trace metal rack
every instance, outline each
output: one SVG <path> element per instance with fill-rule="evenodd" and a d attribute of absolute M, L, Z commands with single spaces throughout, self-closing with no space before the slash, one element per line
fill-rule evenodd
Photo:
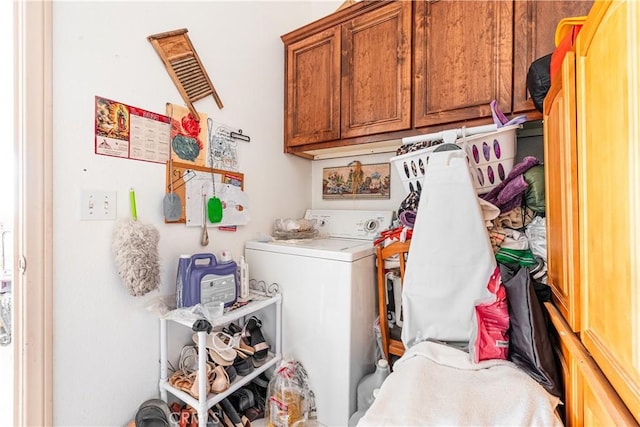
<path fill-rule="evenodd" d="M 192 329 L 194 322 L 160 318 L 160 350 L 161 355 L 159 387 L 162 400 L 167 401 L 169 393 L 198 410 L 199 427 L 206 427 L 208 409 L 268 369 L 276 364 L 282 357 L 282 347 L 281 330 L 282 323 L 281 306 L 282 298 L 280 294 L 269 297 L 260 297 L 244 306 L 230 311 L 210 322 L 213 327 L 221 326 L 245 317 L 272 305 L 275 309 L 275 351 L 268 353 L 267 361 L 261 366 L 256 368 L 249 374 L 245 376 L 238 376 L 226 391 L 218 394 L 213 393 L 205 394 L 207 375 L 198 375 L 199 381 L 199 399 L 196 399 L 187 393 L 174 387 L 168 383 L 168 370 L 167 351 L 168 345 L 167 322 L 171 321 Z M 198 338 L 199 372 L 206 372 L 206 362 L 207 352 L 205 344 L 207 331 L 197 331 Z"/>

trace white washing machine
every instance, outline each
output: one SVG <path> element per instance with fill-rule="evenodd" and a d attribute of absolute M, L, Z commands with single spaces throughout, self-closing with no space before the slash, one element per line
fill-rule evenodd
<path fill-rule="evenodd" d="M 362 376 L 374 370 L 375 360 L 375 340 L 373 329 L 376 316 L 376 281 L 374 240 L 379 233 L 391 226 L 393 211 L 319 210 L 308 210 L 304 218 L 316 218 L 321 238 L 297 242 L 277 241 L 266 242 L 248 241 L 245 247 L 245 259 L 249 266 L 249 278 L 268 284 L 277 283 L 282 294 L 282 347 L 284 356 L 300 361 L 308 373 L 310 386 L 315 395 L 318 422 L 328 426 L 347 426 L 350 415 L 356 411 L 356 395 L 357 385 Z"/>

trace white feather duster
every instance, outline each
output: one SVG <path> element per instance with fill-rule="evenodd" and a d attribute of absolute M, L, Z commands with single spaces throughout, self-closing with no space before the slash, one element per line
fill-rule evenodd
<path fill-rule="evenodd" d="M 113 238 L 112 248 L 114 255 L 117 272 L 132 296 L 141 296 L 159 287 L 160 281 L 159 254 L 158 252 L 159 232 L 154 226 L 141 223 L 137 219 L 135 205 L 135 197 L 132 192 L 131 198 L 133 218 L 122 218 L 117 222 Z"/>

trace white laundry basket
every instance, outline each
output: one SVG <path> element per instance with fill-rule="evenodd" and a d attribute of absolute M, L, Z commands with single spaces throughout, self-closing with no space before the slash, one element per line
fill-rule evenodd
<path fill-rule="evenodd" d="M 495 131 L 457 138 L 454 142 L 467 153 L 470 171 L 478 194 L 484 194 L 489 192 L 504 180 L 513 167 L 517 148 L 517 130 L 522 126 L 518 124 L 500 128 Z M 390 162 L 394 164 L 407 194 L 414 191 L 420 192 L 422 188 L 422 183 L 429 157 L 439 146 L 437 145 L 390 158 Z"/>

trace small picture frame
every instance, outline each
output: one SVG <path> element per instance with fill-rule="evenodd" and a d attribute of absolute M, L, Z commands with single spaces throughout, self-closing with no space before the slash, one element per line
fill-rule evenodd
<path fill-rule="evenodd" d="M 346 166 L 333 167 L 323 168 L 322 191 L 323 199 L 390 199 L 390 163 L 381 163 L 364 165 L 358 161 L 352 161 Z"/>

